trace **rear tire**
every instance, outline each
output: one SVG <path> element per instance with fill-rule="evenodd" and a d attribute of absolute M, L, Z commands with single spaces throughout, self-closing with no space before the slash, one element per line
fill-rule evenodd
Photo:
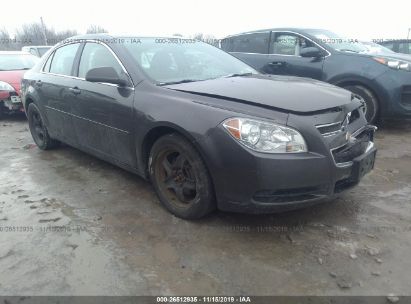
<path fill-rule="evenodd" d="M 176 134 L 168 134 L 158 139 L 154 144 L 150 152 L 149 165 L 149 175 L 152 183 L 161 203 L 172 213 L 178 217 L 186 219 L 197 219 L 205 216 L 215 209 L 215 203 L 213 187 L 208 171 L 204 163 L 199 154 L 191 144 L 181 136 Z"/>
<path fill-rule="evenodd" d="M 32 135 L 33 139 L 36 144 L 40 149 L 45 150 L 51 149 L 57 147 L 60 143 L 56 140 L 52 139 L 49 135 L 48 131 L 44 123 L 44 120 L 38 107 L 34 103 L 30 103 L 28 107 L 27 114 L 29 124 L 29 128 Z"/>
<path fill-rule="evenodd" d="M 367 88 L 363 86 L 359 85 L 350 85 L 348 86 L 344 86 L 344 88 L 359 96 L 365 102 L 364 113 L 367 120 L 370 124 L 373 124 L 377 122 L 379 117 L 379 106 L 378 101 L 375 95 Z"/>

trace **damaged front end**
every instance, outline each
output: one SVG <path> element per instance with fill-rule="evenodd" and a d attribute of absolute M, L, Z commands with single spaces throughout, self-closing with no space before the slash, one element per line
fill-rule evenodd
<path fill-rule="evenodd" d="M 22 102 L 20 96 L 14 91 L 0 91 L 0 114 L 10 113 L 23 112 L 24 112 L 24 110 Z"/>

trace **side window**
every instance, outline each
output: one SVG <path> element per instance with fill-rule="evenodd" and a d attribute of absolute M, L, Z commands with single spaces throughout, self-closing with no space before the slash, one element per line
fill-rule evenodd
<path fill-rule="evenodd" d="M 255 33 L 238 36 L 228 39 L 233 39 L 232 44 L 232 52 L 236 52 L 253 53 L 267 54 L 269 37 L 269 32 L 262 33 Z"/>
<path fill-rule="evenodd" d="M 113 67 L 117 72 L 120 76 L 123 71 L 121 66 L 117 60 L 109 50 L 103 45 L 96 43 L 87 43 L 84 48 L 82 54 L 79 67 L 79 73 L 78 77 L 84 78 L 89 70 L 94 68 L 103 67 Z"/>
<path fill-rule="evenodd" d="M 399 52 L 401 53 L 410 54 L 411 52 L 411 43 L 403 42 L 404 43 L 399 43 Z"/>
<path fill-rule="evenodd" d="M 301 49 L 308 47 L 316 46 L 312 42 L 300 36 L 292 34 L 286 33 L 285 34 L 277 33 L 274 38 L 271 48 L 271 54 L 288 55 L 299 56 Z"/>
<path fill-rule="evenodd" d="M 390 43 L 386 43 L 382 44 L 383 46 L 388 48 L 389 49 L 394 50 L 394 43 L 392 42 L 388 42 Z"/>
<path fill-rule="evenodd" d="M 50 68 L 50 73 L 70 76 L 72 71 L 73 63 L 79 46 L 78 42 L 74 44 L 70 44 L 59 48 L 54 53 Z"/>
<path fill-rule="evenodd" d="M 46 64 L 44 66 L 43 71 L 46 72 L 50 72 L 50 69 L 51 63 L 53 59 L 54 53 L 50 55 L 47 60 Z"/>

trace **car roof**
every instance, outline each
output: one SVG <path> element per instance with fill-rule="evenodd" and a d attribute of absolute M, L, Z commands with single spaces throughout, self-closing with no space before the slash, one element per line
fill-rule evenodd
<path fill-rule="evenodd" d="M 244 32 L 227 36 L 226 38 L 233 37 L 241 35 L 256 33 L 260 32 L 275 31 L 288 31 L 300 33 L 305 34 L 307 34 L 307 31 L 311 31 L 322 30 L 324 29 L 310 28 L 298 28 L 288 27 L 285 27 L 281 28 L 272 28 L 256 30 Z"/>
<path fill-rule="evenodd" d="M 405 43 L 403 42 L 407 43 L 411 43 L 411 39 L 394 39 L 390 40 L 385 40 L 379 43 L 389 43 L 396 42 Z"/>
<path fill-rule="evenodd" d="M 34 45 L 30 45 L 28 46 L 24 46 L 21 48 L 50 48 L 53 46 L 40 45 L 36 46 Z"/>
<path fill-rule="evenodd" d="M 106 33 L 101 33 L 99 34 L 85 34 L 81 35 L 73 36 L 62 41 L 62 42 L 76 40 L 102 40 L 102 41 L 110 39 L 123 38 L 157 38 L 176 39 L 193 39 L 191 38 L 175 36 L 155 35 L 137 35 L 133 34 L 129 35 L 114 35 Z"/>
<path fill-rule="evenodd" d="M 28 52 L 22 51 L 0 51 L 0 55 L 27 55 L 34 56 Z"/>

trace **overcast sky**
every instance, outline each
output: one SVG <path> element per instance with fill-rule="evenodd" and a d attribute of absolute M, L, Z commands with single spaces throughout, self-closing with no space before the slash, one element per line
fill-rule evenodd
<path fill-rule="evenodd" d="M 227 35 L 252 30 L 276 27 L 299 27 L 322 28 L 332 30 L 348 38 L 373 39 L 405 38 L 411 25 L 411 0 L 400 1 L 396 0 L 382 2 L 367 0 L 342 0 L 338 1 L 320 0 L 290 1 L 272 1 L 255 0 L 249 1 L 197 0 L 144 0 L 98 1 L 73 0 L 67 1 L 19 0 L 17 10 L 10 8 L 9 13 L 3 13 L 0 19 L 0 27 L 4 27 L 12 34 L 21 24 L 38 21 L 41 15 L 47 25 L 57 30 L 76 29 L 80 33 L 84 33 L 90 24 L 99 24 L 114 34 L 157 35 L 170 35 L 178 33 L 188 36 L 198 33 L 212 34 L 218 38 L 222 38 Z"/>

